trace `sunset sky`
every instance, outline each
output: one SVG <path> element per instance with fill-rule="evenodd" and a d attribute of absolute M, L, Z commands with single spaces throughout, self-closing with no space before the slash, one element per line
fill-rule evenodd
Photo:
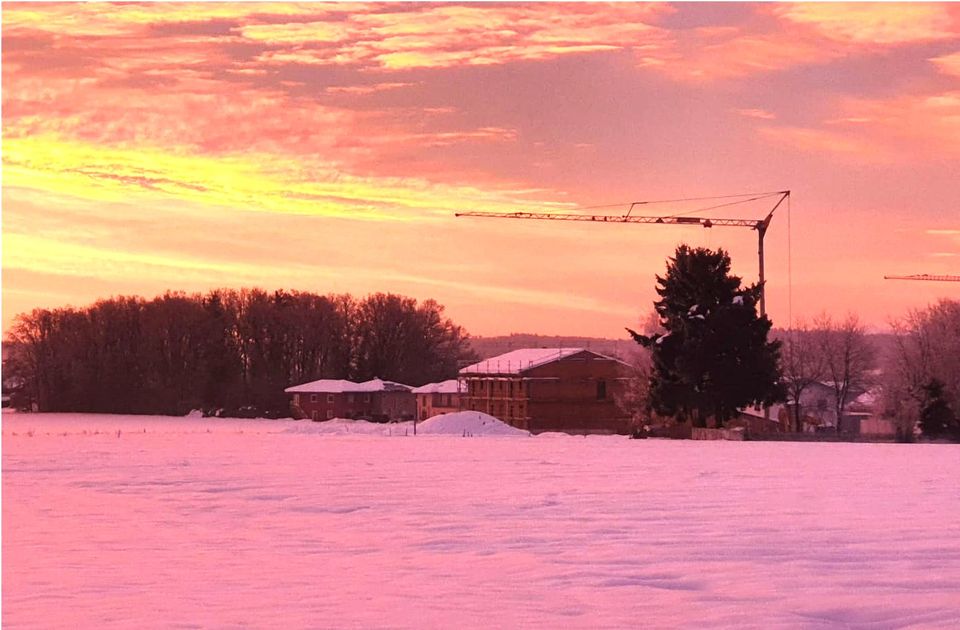
<path fill-rule="evenodd" d="M 387 290 L 442 303 L 453 319 L 478 336 L 522 332 L 620 337 L 652 308 L 654 277 L 679 242 L 729 249 L 736 272 L 753 282 L 757 275 L 756 233 L 747 229 L 587 224 L 454 218 L 456 210 L 560 211 L 614 204 L 587 212 L 623 213 L 629 202 L 792 189 L 791 206 L 778 209 L 767 236 L 768 310 L 777 327 L 788 321 L 788 239 L 792 256 L 793 318 L 853 310 L 874 328 L 940 297 L 960 298 L 960 283 L 884 281 L 884 273 L 960 273 L 960 5 L 938 4 L 180 4 L 4 4 L 2 9 L 3 245 L 3 326 L 32 307 L 83 306 L 101 297 L 251 286 L 356 294 Z M 714 210 L 706 216 L 760 218 L 773 207 L 769 199 Z M 644 205 L 643 214 L 687 213 L 711 202 Z"/>

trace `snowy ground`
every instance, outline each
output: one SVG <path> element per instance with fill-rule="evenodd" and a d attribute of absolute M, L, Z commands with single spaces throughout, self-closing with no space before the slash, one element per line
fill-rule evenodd
<path fill-rule="evenodd" d="M 948 445 L 837 444 L 635 441 L 614 437 L 488 437 L 334 434 L 310 422 L 189 419 L 79 415 L 3 414 L 3 628 L 232 628 L 451 628 L 742 627 L 769 628 L 960 628 L 960 448 Z"/>

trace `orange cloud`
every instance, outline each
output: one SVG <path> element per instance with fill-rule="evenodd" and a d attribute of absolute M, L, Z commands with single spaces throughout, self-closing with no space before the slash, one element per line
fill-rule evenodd
<path fill-rule="evenodd" d="M 933 58 L 930 61 L 934 63 L 942 73 L 958 77 L 960 77 L 960 52 L 956 52 L 951 54 L 941 56 Z"/>
<path fill-rule="evenodd" d="M 5 35 L 23 30 L 46 32 L 60 36 L 108 37 L 137 33 L 146 34 L 150 28 L 165 25 L 180 25 L 219 20 L 294 19 L 304 16 L 334 15 L 364 8 L 363 4 L 333 3 L 263 3 L 251 2 L 227 3 L 190 2 L 165 4 L 159 3 L 104 3 L 100 5 L 81 3 L 40 3 L 16 2 L 3 4 L 3 27 Z"/>
<path fill-rule="evenodd" d="M 736 78 L 781 70 L 800 65 L 808 65 L 828 62 L 843 56 L 843 51 L 821 46 L 818 42 L 778 32 L 740 35 L 718 42 L 696 42 L 687 52 L 679 53 L 674 61 L 658 67 L 671 76 L 681 80 L 712 80 Z"/>
<path fill-rule="evenodd" d="M 857 44 L 898 45 L 956 38 L 960 24 L 960 11 L 948 3 L 910 3 L 902 2 L 880 3 L 874 2 L 852 3 L 806 3 L 777 5 L 772 10 L 775 15 L 794 23 L 807 26 L 829 39 L 839 42 Z"/>
<path fill-rule="evenodd" d="M 769 126 L 759 130 L 763 137 L 776 143 L 792 146 L 800 150 L 850 157 L 865 161 L 937 161 L 960 156 L 960 91 L 923 94 L 910 94 L 882 99 L 846 98 L 839 101 L 840 116 L 825 120 L 822 127 Z"/>
<path fill-rule="evenodd" d="M 549 59 L 564 55 L 618 50 L 656 48 L 667 33 L 651 24 L 659 16 L 672 10 L 668 5 L 631 4 L 583 5 L 572 4 L 492 6 L 443 4 L 421 5 L 416 12 L 387 5 L 376 11 L 355 13 L 335 22 L 278 22 L 241 27 L 237 32 L 245 38 L 271 46 L 257 58 L 257 62 L 273 66 L 292 64 L 319 65 L 350 64 L 391 71 L 421 68 L 438 68 L 463 65 L 494 65 L 516 61 Z"/>

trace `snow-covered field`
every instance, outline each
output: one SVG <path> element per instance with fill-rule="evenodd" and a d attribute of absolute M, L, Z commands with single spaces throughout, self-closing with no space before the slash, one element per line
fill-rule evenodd
<path fill-rule="evenodd" d="M 837 444 L 661 441 L 606 437 L 417 435 L 393 424 L 386 436 L 303 422 L 4 413 L 3 420 L 3 628 L 371 628 L 654 628 L 658 627 L 853 628 L 958 628 L 960 622 L 960 448 L 948 445 Z"/>

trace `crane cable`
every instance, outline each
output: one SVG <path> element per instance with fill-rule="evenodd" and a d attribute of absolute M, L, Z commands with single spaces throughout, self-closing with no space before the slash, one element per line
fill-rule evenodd
<path fill-rule="evenodd" d="M 788 286 L 788 330 L 793 331 L 792 304 L 792 243 L 791 220 L 791 199 L 789 195 L 787 198 L 787 246 Z"/>
<path fill-rule="evenodd" d="M 568 209 L 572 212 L 629 206 L 628 215 L 634 206 L 693 201 L 728 199 L 744 197 L 752 197 L 748 199 L 742 199 L 738 201 L 703 208 L 684 213 L 669 215 L 662 215 L 665 217 L 680 216 L 741 203 L 745 203 L 781 194 L 786 191 L 771 191 L 769 192 L 756 192 L 726 195 L 691 197 L 667 199 L 646 200 L 586 206 L 578 206 Z"/>

